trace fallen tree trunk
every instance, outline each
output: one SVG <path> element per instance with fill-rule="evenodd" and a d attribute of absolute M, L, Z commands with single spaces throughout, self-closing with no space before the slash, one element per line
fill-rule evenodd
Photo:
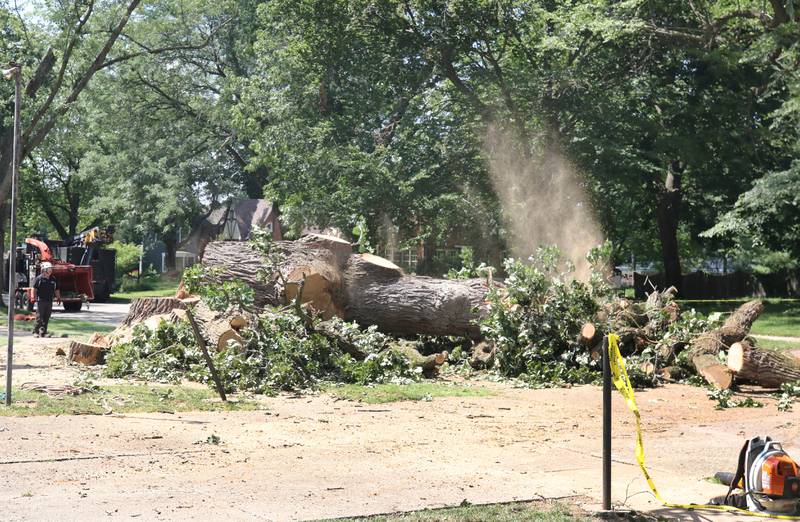
<path fill-rule="evenodd" d="M 475 311 L 483 307 L 488 288 L 482 280 L 452 280 L 406 275 L 399 268 L 383 258 L 363 254 L 351 256 L 345 271 L 345 319 L 355 321 L 364 326 L 377 325 L 380 330 L 387 333 L 404 334 L 449 335 L 476 337 L 480 336 L 479 326 L 473 321 L 479 317 Z"/>
<path fill-rule="evenodd" d="M 125 318 L 120 325 L 125 326 L 132 326 L 142 322 L 150 317 L 155 315 L 168 314 L 174 309 L 185 309 L 186 307 L 182 300 L 172 297 L 149 297 L 134 299 Z"/>
<path fill-rule="evenodd" d="M 763 349 L 753 345 L 746 340 L 732 344 L 728 354 L 727 366 L 735 374 L 736 378 L 753 382 L 768 388 L 777 388 L 782 384 L 800 380 L 800 360 L 787 353 L 773 350 Z"/>
<path fill-rule="evenodd" d="M 721 350 L 727 350 L 731 345 L 744 339 L 755 321 L 765 308 L 760 300 L 753 300 L 742 305 L 728 317 L 722 327 L 699 335 L 692 343 L 690 358 L 698 373 L 704 377 L 711 384 L 720 389 L 729 389 L 733 382 L 733 375 L 730 369 L 719 361 L 718 356 Z"/>
<path fill-rule="evenodd" d="M 287 305 L 297 296 L 302 281 L 301 302 L 310 306 L 325 319 L 337 317 L 365 326 L 376 325 L 383 332 L 402 335 L 411 334 L 446 335 L 480 337 L 479 329 L 475 322 L 484 310 L 488 284 L 481 280 L 450 280 L 408 275 L 388 260 L 369 254 L 352 254 L 351 243 L 327 236 L 310 235 L 293 242 L 276 242 L 273 248 L 281 254 L 277 266 L 268 266 L 263 254 L 248 242 L 213 242 L 207 245 L 203 259 L 209 282 L 216 283 L 232 280 L 242 281 L 254 290 L 256 307 Z"/>
<path fill-rule="evenodd" d="M 209 268 L 204 275 L 211 283 L 221 283 L 227 281 L 242 281 L 254 291 L 254 305 L 259 308 L 269 305 L 280 306 L 292 301 L 297 295 L 300 281 L 305 280 L 302 303 L 309 303 L 326 319 L 336 316 L 342 317 L 340 294 L 342 270 L 352 250 L 351 244 L 338 238 L 312 234 L 295 241 L 280 241 L 274 243 L 276 266 L 268 266 L 271 261 L 251 243 L 239 241 L 218 241 L 207 244 L 203 257 L 203 266 Z"/>

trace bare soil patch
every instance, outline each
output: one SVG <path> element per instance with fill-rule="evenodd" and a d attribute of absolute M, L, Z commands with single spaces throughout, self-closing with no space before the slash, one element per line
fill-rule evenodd
<path fill-rule="evenodd" d="M 542 390 L 516 389 L 506 384 L 483 382 L 495 393 L 486 397 L 447 397 L 424 401 L 371 405 L 335 399 L 328 395 L 284 395 L 264 399 L 267 411 L 0 418 L 0 468 L 7 480 L 0 497 L 6 507 L 4 520 L 82 520 L 136 518 L 142 520 L 296 520 L 363 515 L 472 503 L 485 503 L 547 498 L 585 498 L 579 508 L 597 510 L 601 496 L 601 396 L 599 388 L 590 386 Z M 673 385 L 637 393 L 644 424 L 648 466 L 661 493 L 674 502 L 702 502 L 726 489 L 705 480 L 717 471 L 732 469 L 743 438 L 766 433 L 784 442 L 790 454 L 800 451 L 800 418 L 794 413 L 779 413 L 769 397 L 765 408 L 716 410 L 702 388 Z M 620 397 L 614 396 L 614 502 L 638 509 L 661 510 L 650 494 L 634 460 L 633 420 Z M 35 380 L 54 383 L 71 383 L 78 369 L 54 355 L 57 339 L 27 339 L 19 345 L 15 361 L 15 384 Z M 681 517 L 720 519 L 720 514 L 685 513 L 666 510 L 660 513 Z"/>

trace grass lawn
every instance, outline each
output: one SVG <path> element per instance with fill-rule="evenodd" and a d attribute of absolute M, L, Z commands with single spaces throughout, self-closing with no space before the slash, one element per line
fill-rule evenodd
<path fill-rule="evenodd" d="M 346 519 L 336 519 L 337 521 L 360 522 L 482 522 L 486 521 L 501 522 L 549 522 L 590 521 L 589 517 L 574 514 L 567 506 L 560 504 L 549 504 L 542 502 L 534 502 L 526 503 L 520 503 L 499 504 L 433 509 L 405 513 Z"/>
<path fill-rule="evenodd" d="M 433 382 L 434 383 L 414 383 L 402 385 L 394 384 L 383 384 L 364 386 L 351 384 L 343 385 L 332 385 L 326 388 L 327 392 L 339 399 L 358 401 L 370 404 L 376 404 L 400 401 L 410 401 L 429 400 L 434 397 L 480 397 L 492 395 L 492 391 L 485 388 Z"/>
<path fill-rule="evenodd" d="M 174 296 L 180 281 L 180 277 L 163 276 L 152 282 L 149 281 L 142 284 L 141 288 L 122 292 L 118 292 L 112 295 L 109 301 L 117 303 L 126 303 L 136 298 L 145 297 L 161 297 Z"/>
<path fill-rule="evenodd" d="M 767 299 L 764 312 L 754 324 L 751 333 L 756 334 L 782 336 L 800 337 L 800 300 L 794 299 Z M 705 301 L 679 301 L 684 310 L 694 308 L 699 312 L 707 315 L 713 312 L 729 313 L 748 300 L 742 299 L 740 300 Z"/>
<path fill-rule="evenodd" d="M 756 338 L 758 346 L 765 348 L 777 350 L 786 350 L 793 349 L 795 350 L 800 349 L 800 342 L 794 342 L 780 341 L 760 338 Z"/>
<path fill-rule="evenodd" d="M 14 389 L 11 407 L 0 405 L 0 416 L 28 416 L 51 415 L 93 414 L 141 412 L 219 411 L 248 410 L 256 410 L 261 408 L 257 402 L 246 400 L 222 403 L 215 392 L 208 389 L 173 386 L 131 385 L 101 386 L 93 391 L 75 396 L 51 397 L 39 392 Z"/>

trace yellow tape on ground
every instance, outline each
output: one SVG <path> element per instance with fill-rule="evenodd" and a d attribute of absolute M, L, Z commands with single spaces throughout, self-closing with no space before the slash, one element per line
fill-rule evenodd
<path fill-rule="evenodd" d="M 658 501 L 667 507 L 685 509 L 706 509 L 733 512 L 740 514 L 764 518 L 769 518 L 787 520 L 800 520 L 800 516 L 770 514 L 752 511 L 724 505 L 698 504 L 677 504 L 668 502 L 661 496 L 645 466 L 645 458 L 641 427 L 641 419 L 634 395 L 634 391 L 627 373 L 624 359 L 619 350 L 619 336 L 611 333 L 608 337 L 608 354 L 613 383 L 625 399 L 629 410 L 634 414 L 636 429 L 636 446 L 635 453 L 636 459 L 652 493 Z"/>

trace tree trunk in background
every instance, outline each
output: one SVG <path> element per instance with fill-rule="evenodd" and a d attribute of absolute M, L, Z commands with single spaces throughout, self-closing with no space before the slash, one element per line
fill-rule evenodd
<path fill-rule="evenodd" d="M 2 283 L 5 288 L 0 293 L 0 305 L 5 305 L 3 297 L 3 291 L 7 290 L 7 285 L 5 284 L 6 278 L 6 268 L 7 264 L 5 256 L 5 237 L 6 211 L 9 210 L 8 205 L 4 204 L 0 204 L 0 283 Z"/>
<path fill-rule="evenodd" d="M 163 238 L 163 241 L 165 245 L 165 272 L 172 272 L 176 270 L 177 239 L 173 233 Z"/>
<path fill-rule="evenodd" d="M 657 212 L 658 228 L 665 274 L 664 287 L 675 286 L 680 292 L 682 283 L 678 241 L 677 237 L 680 218 L 680 207 L 682 196 L 681 190 L 683 167 L 679 161 L 671 161 L 664 186 L 660 191 Z"/>

